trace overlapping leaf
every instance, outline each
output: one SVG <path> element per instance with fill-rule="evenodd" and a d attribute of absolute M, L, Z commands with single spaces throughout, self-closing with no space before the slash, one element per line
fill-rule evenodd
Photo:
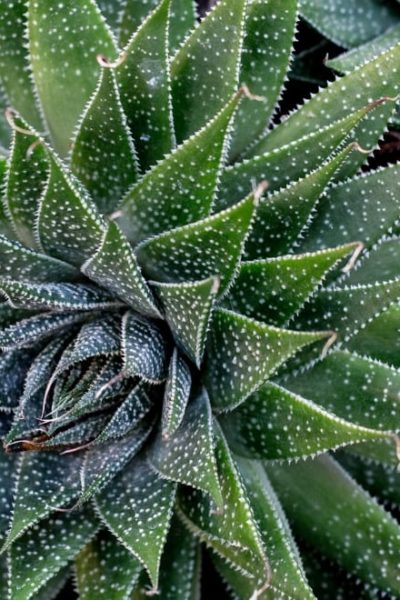
<path fill-rule="evenodd" d="M 387 513 L 335 463 L 332 458 L 325 456 L 312 461 L 303 462 L 290 466 L 268 465 L 267 471 L 296 533 L 313 545 L 324 549 L 324 554 L 340 564 L 363 580 L 393 595 L 399 595 L 400 583 L 398 570 L 400 530 L 396 521 Z M 382 568 L 382 556 L 385 557 L 385 568 Z M 312 522 L 312 535 L 310 535 L 310 522 Z M 342 543 L 345 537 L 346 544 Z"/>
<path fill-rule="evenodd" d="M 123 544 L 144 564 L 151 578 L 153 585 L 157 588 L 160 560 L 170 523 L 172 508 L 175 496 L 176 484 L 162 479 L 152 470 L 144 456 L 140 455 L 130 463 L 125 471 L 112 482 L 96 499 L 96 505 L 102 519 Z"/>
<path fill-rule="evenodd" d="M 303 347 L 329 337 L 329 332 L 296 332 L 277 328 L 224 309 L 218 309 L 215 313 L 209 339 L 208 354 L 205 375 L 207 387 L 213 407 L 220 412 L 231 410 L 240 404 L 253 392 L 285 361 Z"/>

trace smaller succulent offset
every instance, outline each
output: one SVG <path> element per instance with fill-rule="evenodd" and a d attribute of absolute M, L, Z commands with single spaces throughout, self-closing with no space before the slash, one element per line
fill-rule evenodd
<path fill-rule="evenodd" d="M 136 600 L 156 593 L 160 599 L 195 600 L 200 595 L 201 544 L 207 548 L 230 593 L 240 599 L 376 598 L 379 590 L 400 599 L 400 526 L 386 509 L 400 504 L 396 450 L 400 419 L 400 289 L 399 266 L 400 164 L 356 177 L 393 112 L 400 85 L 400 45 L 395 45 L 318 93 L 279 124 L 271 126 L 290 66 L 298 9 L 296 0 L 221 0 L 197 27 L 192 0 L 123 1 L 65 0 L 0 0 L 0 72 L 12 134 L 11 150 L 0 159 L 5 194 L 0 216 L 0 426 L 4 449 L 0 455 L 0 598 L 15 600 L 52 600 L 73 573 L 80 600 Z M 0 122 L 0 137 L 5 147 L 8 133 Z"/>

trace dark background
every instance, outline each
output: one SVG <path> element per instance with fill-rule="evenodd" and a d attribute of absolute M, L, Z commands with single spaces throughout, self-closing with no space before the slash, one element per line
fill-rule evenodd
<path fill-rule="evenodd" d="M 294 71 L 286 87 L 278 117 L 294 108 L 312 93 L 317 91 L 319 86 L 334 78 L 334 73 L 323 65 L 327 55 L 331 58 L 341 53 L 343 49 L 327 41 L 304 22 L 300 22 L 295 50 L 295 54 L 298 58 Z M 373 168 L 400 160 L 400 130 L 392 127 L 385 135 L 380 145 L 380 149 L 375 152 L 365 169 Z M 203 563 L 202 596 L 207 599 L 213 597 L 224 600 L 229 597 L 220 578 L 215 571 L 208 555 L 204 551 Z M 76 600 L 77 596 L 72 585 L 68 585 L 56 600 Z M 216 0 L 197 0 L 201 16 L 211 6 L 215 4 Z M 338 577 L 342 576 L 338 571 Z"/>

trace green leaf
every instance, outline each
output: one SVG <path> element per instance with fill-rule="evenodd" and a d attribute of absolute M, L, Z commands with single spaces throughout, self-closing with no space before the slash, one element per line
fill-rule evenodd
<path fill-rule="evenodd" d="M 397 22 L 400 16 L 400 11 L 396 8 L 395 3 L 379 2 L 372 0 L 334 0 L 334 2 L 321 3 L 317 0 L 300 0 L 301 15 L 323 34 L 338 45 L 344 47 L 355 47 L 375 37 Z"/>
<path fill-rule="evenodd" d="M 108 441 L 120 439 L 131 432 L 150 411 L 153 405 L 142 385 L 136 386 L 122 402 L 116 410 L 104 429 L 102 430 L 100 435 L 95 440 L 96 444 L 101 444 Z"/>
<path fill-rule="evenodd" d="M 126 4 L 126 0 L 97 0 L 97 3 L 102 13 L 106 19 L 108 24 L 113 28 L 114 34 L 118 32 L 124 8 Z"/>
<path fill-rule="evenodd" d="M 3 201 L 0 200 L 0 234 L 4 235 L 10 239 L 15 239 L 15 233 L 10 222 L 9 216 L 6 213 L 5 209 L 4 192 L 3 194 Z M 0 157 L 0 188 L 4 191 L 6 179 L 7 161 L 5 157 Z"/>
<path fill-rule="evenodd" d="M 324 549 L 324 554 L 340 564 L 348 571 L 374 586 L 397 596 L 400 591 L 400 579 L 398 568 L 400 557 L 400 529 L 396 522 L 327 455 L 312 461 L 308 461 L 289 466 L 268 465 L 267 471 L 296 533 L 313 545 Z M 385 556 L 383 569 L 382 556 Z"/>
<path fill-rule="evenodd" d="M 387 436 L 377 431 L 359 426 L 350 419 L 346 420 L 322 406 L 299 395 L 289 392 L 277 384 L 268 382 L 236 410 L 221 418 L 221 424 L 232 449 L 242 456 L 272 460 L 284 460 L 307 457 L 346 445 L 371 440 L 379 440 Z"/>
<path fill-rule="evenodd" d="M 128 193 L 123 202 L 119 221 L 129 240 L 138 243 L 148 237 L 162 233 L 171 229 L 191 223 L 206 217 L 210 214 L 226 152 L 230 124 L 243 92 L 239 91 L 228 103 L 217 116 L 202 129 L 186 141 L 145 175 L 141 181 Z"/>
<path fill-rule="evenodd" d="M 137 454 L 151 432 L 153 428 L 153 420 L 144 418 L 138 425 L 134 431 L 121 440 L 112 441 L 107 444 L 94 447 L 87 451 L 85 455 L 83 467 L 81 471 L 82 494 L 80 500 L 81 505 L 100 492 L 117 474 L 123 470 L 135 454 Z"/>
<path fill-rule="evenodd" d="M 7 409 L 15 408 L 20 400 L 21 392 L 24 388 L 24 382 L 37 349 L 28 348 L 23 350 L 20 349 L 7 352 L 3 352 L 0 356 L 0 408 Z"/>
<path fill-rule="evenodd" d="M 398 469 L 394 466 L 379 463 L 373 460 L 358 456 L 346 451 L 341 451 L 335 454 L 335 457 L 339 462 L 363 488 L 367 490 L 373 497 L 377 497 L 391 506 L 400 506 L 400 474 Z"/>
<path fill-rule="evenodd" d="M 132 312 L 127 312 L 124 316 L 122 323 L 122 351 L 124 359 L 124 368 L 130 376 L 136 377 L 138 376 L 149 382 L 156 383 L 164 380 L 166 376 L 166 363 L 167 359 L 166 352 L 166 344 L 161 331 L 156 324 L 153 324 L 139 317 Z"/>
<path fill-rule="evenodd" d="M 354 251 L 357 246 L 348 244 L 337 248 L 325 250 L 310 254 L 300 254 L 242 263 L 238 276 L 231 290 L 226 303 L 229 308 L 250 317 L 278 326 L 282 326 L 292 319 L 312 294 L 323 282 L 327 274 L 345 257 Z"/>
<path fill-rule="evenodd" d="M 72 513 L 59 513 L 36 525 L 29 530 L 18 540 L 12 546 L 10 552 L 10 600 L 28 600 L 72 559 L 78 554 L 81 549 L 95 533 L 98 525 L 91 510 L 86 510 Z"/>
<path fill-rule="evenodd" d="M 301 250 L 313 250 L 334 245 L 347 243 L 356 240 L 360 240 L 370 249 L 381 237 L 388 234 L 395 225 L 399 217 L 400 207 L 400 165 L 392 165 L 340 184 L 331 188 L 321 200 L 318 206 L 317 212 L 308 230 L 304 240 L 299 242 Z"/>
<path fill-rule="evenodd" d="M 377 590 L 367 586 L 357 578 L 350 576 L 342 569 L 337 565 L 317 551 L 311 549 L 305 545 L 301 548 L 301 553 L 306 573 L 314 592 L 317 596 L 318 600 L 336 600 L 339 598 L 357 598 L 357 600 L 377 600 Z"/>
<path fill-rule="evenodd" d="M 173 517 L 164 552 L 162 557 L 160 571 L 160 579 L 158 588 L 160 596 L 163 600 L 198 600 L 201 570 L 201 550 L 198 542 L 182 524 L 177 517 Z"/>
<path fill-rule="evenodd" d="M 168 52 L 168 24 L 170 0 L 161 0 L 158 6 L 148 17 L 130 40 L 124 54 L 125 60 L 117 69 L 117 79 L 120 91 L 121 101 L 126 115 L 128 124 L 134 138 L 141 165 L 144 171 L 170 151 L 174 144 L 174 135 L 172 125 Z"/>
<path fill-rule="evenodd" d="M 392 305 L 388 309 L 371 320 L 352 337 L 347 344 L 349 351 L 356 351 L 361 348 L 364 355 L 383 362 L 394 367 L 400 368 L 400 305 Z"/>
<path fill-rule="evenodd" d="M 94 95 L 84 114 L 75 137 L 71 154 L 71 170 L 84 185 L 91 195 L 97 207 L 102 214 L 110 214 L 117 209 L 124 195 L 137 179 L 137 165 L 135 151 L 130 135 L 121 103 L 114 71 L 103 65 L 98 86 Z"/>
<path fill-rule="evenodd" d="M 296 326 L 327 328 L 336 332 L 340 340 L 347 342 L 355 334 L 369 321 L 384 311 L 400 299 L 400 278 L 389 282 L 339 288 L 330 288 L 318 292 L 305 307 L 297 320 Z"/>
<path fill-rule="evenodd" d="M 57 599 L 59 595 L 62 591 L 70 577 L 70 569 L 67 567 L 61 570 L 46 583 L 32 598 L 32 600 L 52 600 Z"/>
<path fill-rule="evenodd" d="M 178 350 L 174 348 L 170 363 L 168 376 L 164 394 L 162 416 L 162 433 L 163 439 L 167 439 L 174 435 L 180 426 L 184 417 L 190 393 L 192 379 L 190 369 Z"/>
<path fill-rule="evenodd" d="M 37 309 L 62 311 L 65 310 L 89 311 L 102 309 L 118 305 L 111 297 L 95 288 L 88 286 L 89 285 L 64 283 L 54 284 L 30 284 L 23 282 L 2 278 L 0 281 L 0 292 L 5 296 L 12 306 L 19 308 Z"/>
<path fill-rule="evenodd" d="M 328 126 L 282 146 L 265 152 L 261 149 L 257 156 L 227 167 L 222 176 L 215 208 L 221 210 L 231 205 L 242 198 L 252 190 L 253 182 L 268 181 L 269 186 L 268 191 L 273 192 L 290 185 L 309 174 L 314 170 L 324 169 L 324 164 L 349 137 L 358 123 L 362 122 L 366 115 L 372 110 L 374 105 L 370 105 L 348 115 L 343 119 Z"/>
<path fill-rule="evenodd" d="M 96 505 L 102 519 L 112 532 L 130 552 L 142 562 L 149 574 L 154 587 L 157 589 L 160 561 L 170 523 L 175 496 L 176 484 L 162 479 L 152 470 L 144 456 L 140 455 L 133 460 L 127 467 L 96 499 Z"/>
<path fill-rule="evenodd" d="M 83 325 L 78 334 L 71 343 L 65 350 L 62 355 L 55 371 L 54 377 L 69 369 L 78 363 L 82 363 L 93 357 L 108 356 L 119 353 L 120 345 L 119 331 L 120 323 L 109 316 L 94 320 Z"/>
<path fill-rule="evenodd" d="M 350 286 L 361 285 L 365 285 L 376 282 L 384 282 L 392 280 L 398 277 L 399 273 L 400 249 L 400 238 L 396 237 L 390 238 L 382 238 L 369 252 L 365 252 L 354 268 L 337 283 L 340 285 Z"/>
<path fill-rule="evenodd" d="M 149 460 L 156 471 L 161 477 L 190 486 L 210 494 L 217 506 L 222 506 L 221 488 L 219 484 L 214 451 L 213 420 L 210 403 L 206 390 L 204 389 L 189 401 L 181 426 L 168 438 L 161 437 L 161 431 L 149 450 Z"/>
<path fill-rule="evenodd" d="M 76 281 L 79 277 L 79 272 L 70 265 L 61 261 L 33 251 L 20 244 L 20 243 L 11 241 L 0 234 L 0 278 L 11 278 L 15 280 L 29 282 L 37 284 L 63 281 L 64 282 Z"/>
<path fill-rule="evenodd" d="M 152 286 L 160 300 L 168 324 L 172 332 L 176 343 L 189 358 L 200 368 L 203 357 L 209 325 L 216 295 L 219 288 L 219 279 L 212 277 L 202 281 L 175 284 L 171 283 L 153 283 Z"/>
<path fill-rule="evenodd" d="M 285 361 L 303 347 L 329 337 L 330 332 L 297 332 L 276 328 L 224 309 L 217 309 L 214 314 L 214 319 L 209 338 L 205 376 L 206 383 L 213 407 L 217 412 L 223 412 L 231 410 L 240 404 L 263 383 Z"/>
<path fill-rule="evenodd" d="M 45 188 L 48 177 L 48 162 L 46 152 L 41 139 L 20 117 L 13 116 L 13 125 L 18 128 L 13 130 L 13 139 L 9 161 L 4 196 L 5 211 L 19 240 L 27 246 L 36 247 L 37 241 L 35 227 L 40 198 Z"/>
<path fill-rule="evenodd" d="M 8 102 L 23 115 L 26 120 L 39 129 L 42 127 L 40 114 L 37 105 L 34 88 L 28 67 L 28 52 L 23 40 L 25 35 L 26 23 L 26 0 L 0 0 L 0 80 L 8 98 Z"/>
<path fill-rule="evenodd" d="M 0 349 L 6 350 L 34 343 L 51 336 L 55 333 L 79 323 L 87 319 L 87 313 L 83 312 L 77 312 L 72 314 L 67 312 L 58 314 L 50 313 L 43 314 L 24 319 L 8 326 L 0 331 Z"/>
<path fill-rule="evenodd" d="M 302 237 L 307 234 L 307 229 L 312 221 L 318 202 L 339 169 L 348 158 L 354 147 L 350 145 L 320 167 L 285 187 L 262 199 L 257 209 L 252 228 L 245 246 L 245 256 L 249 259 L 266 258 L 293 252 L 293 248 L 302 242 Z"/>
<path fill-rule="evenodd" d="M 125 547 L 120 544 L 108 531 L 101 531 L 92 541 L 83 548 L 75 560 L 76 578 L 80 600 L 126 600 L 129 596 L 137 581 L 142 568 L 140 564 Z"/>
<path fill-rule="evenodd" d="M 95 55 L 102 54 L 113 59 L 116 53 L 116 48 L 110 32 L 94 0 L 78 0 L 74 3 L 73 11 L 68 3 L 55 3 L 51 0 L 33 0 L 29 2 L 28 21 L 28 35 L 31 66 L 37 93 L 40 100 L 44 117 L 57 151 L 62 155 L 67 155 L 72 135 L 82 111 L 96 89 L 99 70 Z"/>
<path fill-rule="evenodd" d="M 358 425 L 384 431 L 395 431 L 399 429 L 400 406 L 398 400 L 398 392 L 400 388 L 400 372 L 383 364 L 350 353 L 342 350 L 338 350 L 330 354 L 322 361 L 301 373 L 295 374 L 285 380 L 284 385 L 290 390 L 312 401 L 341 418 Z"/>
<path fill-rule="evenodd" d="M 197 281 L 210 277 L 220 276 L 220 286 L 219 293 L 223 294 L 229 286 L 237 268 L 252 219 L 256 200 L 253 194 L 240 203 L 226 210 L 199 222 L 181 227 L 153 238 L 140 244 L 137 249 L 138 260 L 149 277 L 162 282 L 180 282 Z"/>
<path fill-rule="evenodd" d="M 400 25 L 396 24 L 377 37 L 360 46 L 356 47 L 348 52 L 341 54 L 337 57 L 328 61 L 327 66 L 341 73 L 348 73 L 360 67 L 365 63 L 374 59 L 380 54 L 388 50 L 393 46 L 400 42 Z"/>
<path fill-rule="evenodd" d="M 82 464 L 82 454 L 77 454 L 66 456 L 51 452 L 42 453 L 27 453 L 23 455 L 18 473 L 13 508 L 13 513 L 10 527 L 7 537 L 5 547 L 9 546 L 37 522 L 46 518 L 56 509 L 65 507 L 79 495 L 80 489 L 79 471 Z"/>
<path fill-rule="evenodd" d="M 104 223 L 91 200 L 80 186 L 69 176 L 59 160 L 53 154 L 49 154 L 50 168 L 50 176 L 48 184 L 40 203 L 37 225 L 37 231 L 41 247 L 45 253 L 80 267 L 85 260 L 89 259 L 99 246 L 102 240 L 105 228 Z"/>
<path fill-rule="evenodd" d="M 281 506 L 261 464 L 256 462 L 243 459 L 236 459 L 236 464 L 243 479 L 245 488 L 265 547 L 267 549 L 272 575 L 271 583 L 260 597 L 264 600 L 272 600 L 278 598 L 289 598 L 293 600 L 315 600 L 315 596 L 309 586 L 302 566 L 300 557 Z M 251 598 L 252 588 L 248 581 L 238 573 L 229 568 L 218 556 L 214 560 L 219 570 L 228 584 L 240 598 Z"/>
<path fill-rule="evenodd" d="M 230 153 L 232 159 L 240 154 L 247 146 L 251 145 L 268 126 L 273 115 L 282 90 L 289 66 L 293 45 L 297 15 L 297 0 L 253 0 L 248 3 L 241 61 L 240 78 L 240 83 L 245 83 L 252 93 L 261 97 L 263 101 L 256 103 L 245 98 L 241 105 L 236 119 Z"/>
<path fill-rule="evenodd" d="M 151 291 L 142 275 L 135 255 L 130 245 L 118 227 L 114 222 L 110 222 L 106 231 L 102 242 L 95 254 L 81 268 L 83 273 L 106 289 L 113 292 L 120 298 L 139 312 L 145 315 L 157 318 L 161 316 Z"/>
<path fill-rule="evenodd" d="M 215 505 L 209 495 L 197 490 L 183 489 L 178 498 L 178 514 L 192 533 L 214 551 L 225 559 L 237 570 L 250 579 L 253 590 L 264 585 L 269 571 L 268 563 L 255 520 L 241 479 L 236 469 L 227 445 L 222 433 L 217 429 L 216 442 L 216 453 L 219 477 L 223 500 L 223 505 L 221 509 L 215 511 Z"/>
<path fill-rule="evenodd" d="M 347 76 L 340 78 L 315 95 L 265 137 L 251 151 L 255 153 L 270 151 L 277 147 L 282 146 L 342 119 L 350 113 L 358 110 L 374 100 L 385 97 L 396 97 L 400 90 L 398 67 L 400 56 L 400 43 L 372 61 L 367 63 Z M 384 103 L 374 115 L 374 121 L 369 120 L 367 135 L 358 136 L 358 141 L 366 147 L 376 144 L 384 128 L 393 108 L 392 103 Z M 384 119 L 383 123 L 381 117 L 377 118 L 379 113 Z"/>
<path fill-rule="evenodd" d="M 17 457 L 8 454 L 2 450 L 0 453 L 0 462 L 1 468 L 0 483 L 2 492 L 0 496 L 0 539 L 2 543 L 7 533 L 12 515 L 12 509 L 14 493 L 13 484 L 18 466 Z"/>
<path fill-rule="evenodd" d="M 188 32 L 195 26 L 196 18 L 196 8 L 193 0 L 171 0 L 169 31 L 169 39 L 170 55 L 176 50 L 185 38 Z M 126 0 L 121 26 L 120 41 L 120 46 L 125 46 L 132 34 L 141 24 L 147 16 L 150 10 L 156 7 L 160 0 L 148 0 L 146 3 L 141 0 Z"/>
<path fill-rule="evenodd" d="M 245 0 L 220 0 L 186 40 L 173 59 L 171 66 L 173 109 L 177 139 L 181 142 L 205 125 L 223 106 L 238 86 L 241 51 L 246 4 Z"/>

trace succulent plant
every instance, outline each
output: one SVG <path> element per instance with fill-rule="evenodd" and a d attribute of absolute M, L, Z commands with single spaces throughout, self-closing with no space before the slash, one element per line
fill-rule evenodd
<path fill-rule="evenodd" d="M 400 164 L 361 174 L 369 149 L 376 146 L 394 109 L 400 85 L 400 45 L 393 46 L 325 88 L 283 119 L 277 109 L 290 67 L 298 8 L 296 0 L 220 0 L 198 25 L 191 0 L 98 0 L 1 0 L 0 5 L 0 74 L 13 142 L 0 161 L 5 194 L 0 215 L 0 425 L 2 434 L 0 516 L 0 597 L 12 600 L 52 600 L 64 586 L 73 568 L 76 590 L 82 600 L 136 600 L 156 593 L 160 599 L 191 600 L 198 598 L 203 546 L 232 594 L 239 599 L 376 598 L 379 591 L 400 598 L 400 527 L 389 511 L 400 503 L 396 432 L 400 429 L 399 250 Z M 8 131 L 1 121 L 0 135 L 6 149 Z"/>

